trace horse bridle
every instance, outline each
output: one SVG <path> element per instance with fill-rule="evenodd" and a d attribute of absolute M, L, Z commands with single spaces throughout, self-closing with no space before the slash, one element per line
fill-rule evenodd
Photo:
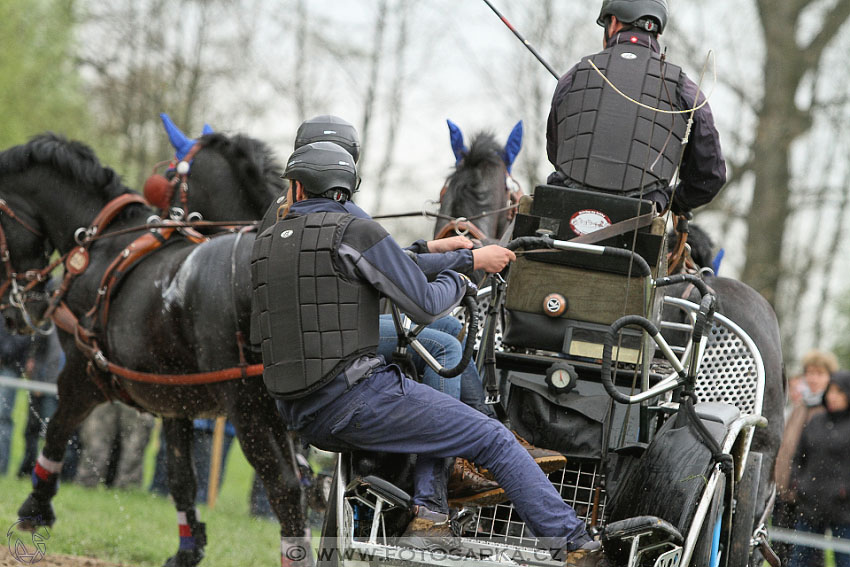
<path fill-rule="evenodd" d="M 46 299 L 49 294 L 45 291 L 34 291 L 35 287 L 47 281 L 50 273 L 57 265 L 63 261 L 64 257 L 49 263 L 42 269 L 27 270 L 22 273 L 14 267 L 11 259 L 11 255 L 5 230 L 0 222 L 0 262 L 2 262 L 6 278 L 0 285 L 0 299 L 9 293 L 9 304 L 0 304 L 0 311 L 10 306 L 19 310 L 26 325 L 39 334 L 48 334 L 52 330 L 53 322 L 48 319 L 48 325 L 43 328 L 37 326 L 26 308 L 26 303 Z M 5 200 L 0 199 L 0 216 L 4 215 L 18 223 L 22 227 L 39 238 L 44 238 L 43 234 L 24 220 L 21 216 L 16 214 Z"/>
<path fill-rule="evenodd" d="M 182 221 L 185 217 L 186 221 L 203 220 L 199 212 L 188 212 L 189 208 L 188 200 L 190 164 L 195 155 L 203 148 L 201 141 L 195 143 L 183 158 L 176 163 L 174 159 L 157 163 L 154 167 L 154 171 L 151 177 L 161 176 L 169 186 L 169 189 L 166 200 L 168 208 L 163 210 L 163 214 L 176 221 Z M 156 170 L 164 164 L 170 164 L 169 169 L 175 169 L 175 175 L 169 180 L 156 173 Z M 170 206 L 177 190 L 182 208 Z"/>
<path fill-rule="evenodd" d="M 520 199 L 524 194 L 518 182 L 506 170 L 505 174 L 506 180 L 507 206 L 468 217 L 452 217 L 445 215 L 436 215 L 449 221 L 435 236 L 435 240 L 452 236 L 452 232 L 461 236 L 471 236 L 476 239 L 481 240 L 489 238 L 473 221 L 507 211 L 507 219 L 509 223 L 515 217 Z M 441 203 L 450 186 L 447 181 L 440 192 L 440 197 L 438 203 Z"/>

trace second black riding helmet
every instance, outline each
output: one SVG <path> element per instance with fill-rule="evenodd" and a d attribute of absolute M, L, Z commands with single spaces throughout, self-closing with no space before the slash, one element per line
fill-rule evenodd
<path fill-rule="evenodd" d="M 607 18 L 614 15 L 621 23 L 632 25 L 650 18 L 655 19 L 659 29 L 647 29 L 647 31 L 662 33 L 666 26 L 668 17 L 668 8 L 666 0 L 604 0 L 597 22 L 601 26 L 605 27 Z M 643 28 L 644 26 L 636 25 Z"/>
<path fill-rule="evenodd" d="M 294 151 L 289 158 L 283 175 L 285 179 L 300 181 L 306 192 L 315 196 L 321 196 L 338 201 L 345 202 L 355 191 L 357 187 L 357 176 L 353 158 L 345 149 L 333 142 L 315 142 L 303 145 Z"/>
<path fill-rule="evenodd" d="M 328 141 L 336 143 L 351 154 L 355 163 L 359 160 L 360 146 L 359 137 L 353 125 L 341 118 L 333 115 L 320 115 L 307 120 L 300 125 L 297 132 L 294 145 L 296 149 L 306 144 L 321 141 Z"/>

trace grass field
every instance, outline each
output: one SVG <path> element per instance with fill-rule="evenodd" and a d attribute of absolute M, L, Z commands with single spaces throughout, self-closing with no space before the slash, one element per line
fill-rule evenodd
<path fill-rule="evenodd" d="M 47 559 L 51 553 L 93 557 L 132 566 L 159 566 L 177 550 L 178 538 L 175 510 L 169 499 L 152 495 L 142 490 L 89 489 L 63 482 L 53 503 L 57 518 L 47 542 Z M 238 443 L 234 443 L 229 455 L 225 479 L 215 509 L 200 506 L 201 519 L 207 523 L 208 544 L 203 565 L 242 567 L 246 565 L 280 565 L 280 538 L 278 522 L 257 519 L 249 516 L 248 500 L 253 472 L 240 449 Z M 15 412 L 15 432 L 9 476 L 0 476 L 0 544 L 6 545 L 6 530 L 17 521 L 17 510 L 31 489 L 31 480 L 14 478 L 22 453 L 22 428 L 25 421 L 26 396 L 19 392 Z M 153 471 L 153 462 L 158 446 L 156 433 L 146 452 L 145 467 L 145 487 L 149 484 Z"/>

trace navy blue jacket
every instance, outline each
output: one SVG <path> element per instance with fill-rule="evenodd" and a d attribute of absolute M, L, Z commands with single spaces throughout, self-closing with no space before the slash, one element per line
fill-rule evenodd
<path fill-rule="evenodd" d="M 418 240 L 405 249 L 413 254 L 413 258 L 428 278 L 432 279 L 443 270 L 449 269 L 459 272 L 470 274 L 473 270 L 473 258 L 471 250 L 463 249 L 442 253 L 434 253 L 428 252 L 426 240 Z M 369 215 L 353 202 L 349 200 L 344 205 L 344 209 L 356 217 L 371 220 Z"/>
<path fill-rule="evenodd" d="M 676 201 L 679 209 L 689 210 L 710 202 L 717 194 L 726 182 L 726 168 L 718 136 L 710 106 L 706 104 L 694 113 L 692 130 L 684 153 L 679 175 L 680 182 L 676 190 Z M 560 79 L 553 96 L 551 108 L 547 124 L 547 155 L 550 162 L 557 167 L 557 154 L 558 138 L 556 110 L 572 86 L 576 65 Z M 659 52 L 659 46 L 652 34 L 636 30 L 626 30 L 619 32 L 609 39 L 608 47 L 624 42 L 631 42 L 648 47 L 655 52 Z M 689 109 L 693 108 L 698 89 L 696 84 L 685 76 L 683 87 L 678 94 L 680 108 Z M 666 192 L 656 191 L 644 196 L 664 207 L 669 203 L 669 196 Z M 563 184 L 563 176 L 557 171 L 549 176 L 549 184 Z M 706 99 L 700 92 L 698 105 Z"/>

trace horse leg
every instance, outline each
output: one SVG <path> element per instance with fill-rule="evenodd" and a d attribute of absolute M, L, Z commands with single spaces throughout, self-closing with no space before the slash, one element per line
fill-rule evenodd
<path fill-rule="evenodd" d="M 98 387 L 87 377 L 85 359 L 77 352 L 69 353 L 66 363 L 57 380 L 59 402 L 55 413 L 49 421 L 45 438 L 45 444 L 32 472 L 33 490 L 18 511 L 18 517 L 23 521 L 18 525 L 23 529 L 35 530 L 38 526 L 51 526 L 56 520 L 51 501 L 58 491 L 58 483 L 67 444 L 74 431 L 95 406 L 105 401 L 105 397 Z"/>
<path fill-rule="evenodd" d="M 260 477 L 267 491 L 269 502 L 281 525 L 281 566 L 286 567 L 299 567 L 313 565 L 313 556 L 310 544 L 310 535 L 306 523 L 306 503 L 292 447 L 285 430 L 285 425 L 272 401 L 265 392 L 253 394 L 249 392 L 239 392 L 239 397 L 228 411 L 228 416 L 235 428 L 245 456 Z M 246 391 L 251 389 L 243 386 Z"/>
<path fill-rule="evenodd" d="M 206 542 L 205 524 L 199 521 L 199 515 L 195 505 L 197 485 L 191 447 L 193 431 L 192 419 L 186 418 L 163 418 L 163 427 L 166 443 L 167 474 L 169 491 L 175 503 L 177 511 L 179 538 L 179 547 L 177 553 L 165 562 L 164 567 L 193 567 L 203 559 Z"/>

